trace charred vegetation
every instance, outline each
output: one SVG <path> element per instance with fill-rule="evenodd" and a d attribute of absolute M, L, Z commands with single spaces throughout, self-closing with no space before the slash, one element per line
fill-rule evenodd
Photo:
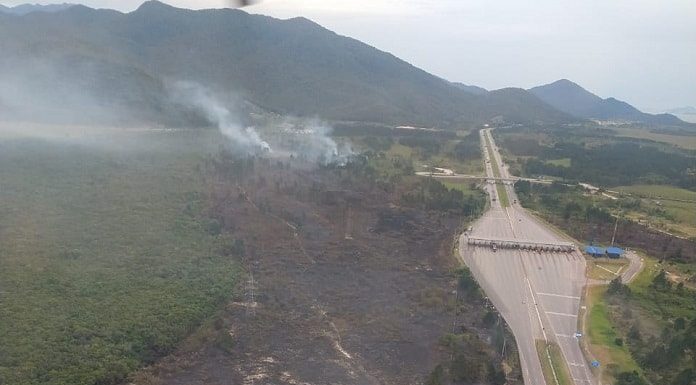
<path fill-rule="evenodd" d="M 506 337 L 504 326 L 486 307 L 477 285 L 465 285 L 452 251 L 454 237 L 462 223 L 461 207 L 430 207 L 402 198 L 419 187 L 418 181 L 409 177 L 387 189 L 374 181 L 380 177 L 360 158 L 344 167 L 312 165 L 297 159 L 236 158 L 226 152 L 206 160 L 209 217 L 220 225 L 220 234 L 243 244 L 240 260 L 254 284 L 241 285 L 235 298 L 176 353 L 136 376 L 135 383 L 198 384 L 267 382 L 280 383 L 387 384 L 420 383 L 444 384 L 503 383 L 506 371 L 511 378 L 520 375 L 503 362 L 498 344 Z M 513 344 L 507 341 L 509 352 L 514 352 Z"/>

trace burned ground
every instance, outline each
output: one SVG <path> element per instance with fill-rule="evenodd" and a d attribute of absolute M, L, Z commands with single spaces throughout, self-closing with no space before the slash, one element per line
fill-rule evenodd
<path fill-rule="evenodd" d="M 399 203 L 399 187 L 388 192 L 377 187 L 358 171 L 347 168 L 311 168 L 301 165 L 262 160 L 240 162 L 222 157 L 209 161 L 209 212 L 221 235 L 234 239 L 233 245 L 243 245 L 242 263 L 248 271 L 249 281 L 239 287 L 238 294 L 219 314 L 216 320 L 205 325 L 185 343 L 179 351 L 137 375 L 133 382 L 140 384 L 411 384 L 424 383 L 434 368 L 455 356 L 442 338 L 450 333 L 467 336 L 458 340 L 457 355 L 472 357 L 468 362 L 471 382 L 460 379 L 458 383 L 490 383 L 491 371 L 500 371 L 500 359 L 486 341 L 494 340 L 483 323 L 485 311 L 482 299 L 457 295 L 456 262 L 452 256 L 452 242 L 462 220 L 459 215 L 403 207 Z"/>

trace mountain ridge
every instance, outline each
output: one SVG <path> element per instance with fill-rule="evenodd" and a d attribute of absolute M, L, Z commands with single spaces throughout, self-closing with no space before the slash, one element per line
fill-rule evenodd
<path fill-rule="evenodd" d="M 0 4 L 0 12 L 12 14 L 22 16 L 30 13 L 37 12 L 46 12 L 48 13 L 59 12 L 77 5 L 72 3 L 48 4 L 47 5 L 26 3 L 11 7 L 8 7 Z"/>
<path fill-rule="evenodd" d="M 649 114 L 641 111 L 626 102 L 610 97 L 604 99 L 587 90 L 579 85 L 567 79 L 561 79 L 551 83 L 529 89 L 528 91 L 555 108 L 579 118 L 607 121 L 621 121 L 636 122 L 651 125 L 686 126 L 691 126 L 691 124 L 684 122 L 672 114 Z"/>
<path fill-rule="evenodd" d="M 666 110 L 665 113 L 676 114 L 696 114 L 696 107 L 690 106 L 685 106 L 681 107 L 673 108 Z"/>
<path fill-rule="evenodd" d="M 453 82 L 452 84 L 456 87 L 472 94 L 479 95 L 483 95 L 489 92 L 490 91 L 486 89 L 478 86 L 473 85 L 469 85 L 459 82 Z"/>
<path fill-rule="evenodd" d="M 282 20 L 260 15 L 251 15 L 239 10 L 186 10 L 149 0 L 130 13 L 76 6 L 54 13 L 35 12 L 21 17 L 11 17 L 0 25 L 0 49 L 22 62 L 32 61 L 53 63 L 64 78 L 91 87 L 88 92 L 108 101 L 144 109 L 150 103 L 150 111 L 141 111 L 142 115 L 152 115 L 165 109 L 166 95 L 156 95 L 161 85 L 171 80 L 194 81 L 219 93 L 232 92 L 267 111 L 331 120 L 375 122 L 423 126 L 456 127 L 486 122 L 495 117 L 516 122 L 568 122 L 576 119 L 545 104 L 530 94 L 499 92 L 491 96 L 472 94 L 397 57 L 349 37 L 341 36 L 306 18 Z M 11 59 L 0 58 L 0 68 L 12 69 Z M 91 78 L 87 83 L 78 69 L 86 66 Z M 116 95 L 104 95 L 103 90 L 117 90 Z M 117 68 L 116 75 L 109 72 Z M 128 74 L 141 81 L 132 80 Z"/>

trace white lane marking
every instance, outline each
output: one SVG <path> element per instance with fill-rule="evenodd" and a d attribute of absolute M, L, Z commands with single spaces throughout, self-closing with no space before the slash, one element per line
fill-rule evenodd
<path fill-rule="evenodd" d="M 577 367 L 583 367 L 586 365 L 582 364 L 574 363 L 569 363 L 570 366 Z"/>
<path fill-rule="evenodd" d="M 546 311 L 546 314 L 561 316 L 577 318 L 577 315 L 573 314 L 563 313 L 554 312 Z"/>
<path fill-rule="evenodd" d="M 558 337 L 565 338 L 575 338 L 574 336 L 563 334 L 554 334 Z"/>
<path fill-rule="evenodd" d="M 619 274 L 618 271 L 616 272 L 613 271 L 600 265 L 596 264 L 594 265 L 616 276 L 620 275 Z"/>
<path fill-rule="evenodd" d="M 532 300 L 534 301 L 534 305 L 538 319 L 544 339 L 545 342 L 548 343 L 548 339 L 543 324 L 540 314 L 536 299 L 535 299 L 533 290 L 532 289 L 531 284 L 528 278 L 526 277 L 525 277 L 529 290 L 532 296 Z"/>
<path fill-rule="evenodd" d="M 548 296 L 564 298 L 579 300 L 580 300 L 580 297 L 574 296 L 563 295 L 559 294 L 547 293 L 539 292 L 538 295 Z"/>

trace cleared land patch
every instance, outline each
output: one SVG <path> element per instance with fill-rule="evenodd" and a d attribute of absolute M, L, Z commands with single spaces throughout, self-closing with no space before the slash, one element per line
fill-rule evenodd
<path fill-rule="evenodd" d="M 445 180 L 441 180 L 442 184 L 446 186 L 451 189 L 455 189 L 460 191 L 466 196 L 473 196 L 478 197 L 481 193 L 481 189 L 477 187 L 476 182 L 462 182 Z"/>
<path fill-rule="evenodd" d="M 696 202 L 696 192 L 678 187 L 666 185 L 632 185 L 630 186 L 621 186 L 611 189 L 624 193 L 632 194 L 640 197 L 660 199 L 672 199 L 690 201 Z"/>
<path fill-rule="evenodd" d="M 696 149 L 696 135 L 677 135 L 652 132 L 644 129 L 628 128 L 618 128 L 613 129 L 620 136 L 642 139 L 646 139 L 669 144 L 683 148 L 692 150 Z"/>
<path fill-rule="evenodd" d="M 545 162 L 552 165 L 561 167 L 565 167 L 569 168 L 571 165 L 571 159 L 569 158 L 560 158 L 562 159 L 558 159 L 546 160 Z"/>
<path fill-rule="evenodd" d="M 636 185 L 616 187 L 616 191 L 641 199 L 641 210 L 632 210 L 628 215 L 633 219 L 649 223 L 653 226 L 685 237 L 696 237 L 696 192 L 668 185 Z"/>
<path fill-rule="evenodd" d="M 597 260 L 594 259 L 587 262 L 590 267 L 588 274 L 588 278 L 603 280 L 610 280 L 615 278 L 620 275 L 624 268 L 628 265 L 628 261 L 624 259 L 614 261 L 614 260 L 601 259 Z"/>

